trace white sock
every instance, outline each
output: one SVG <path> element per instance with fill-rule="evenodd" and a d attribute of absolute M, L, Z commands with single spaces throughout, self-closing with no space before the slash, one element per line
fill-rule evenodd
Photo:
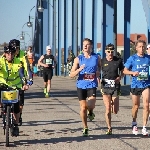
<path fill-rule="evenodd" d="M 147 127 L 145 126 L 143 126 L 143 129 Z"/>

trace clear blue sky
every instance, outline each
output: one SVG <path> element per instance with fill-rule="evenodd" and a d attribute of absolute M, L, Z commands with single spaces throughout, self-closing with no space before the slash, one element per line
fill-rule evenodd
<path fill-rule="evenodd" d="M 35 16 L 35 7 L 30 13 L 30 11 L 36 4 L 36 0 L 0 0 L 0 43 L 7 42 L 8 42 L 12 39 L 16 38 L 18 36 L 17 40 L 18 38 L 19 40 L 19 36 L 17 35 L 21 34 L 23 24 L 24 25 L 29 20 L 28 15 L 29 17 L 29 11 L 31 16 Z M 27 27 L 27 25 L 26 24 L 23 28 L 23 31 L 26 31 L 25 38 L 26 45 L 27 45 L 32 41 L 29 41 L 31 36 L 32 39 L 32 28 Z M 33 18 L 31 21 L 35 22 L 34 21 Z M 22 45 L 24 44 L 23 42 Z M 30 34 L 30 38 L 29 36 Z"/>
<path fill-rule="evenodd" d="M 1 17 L 0 26 L 0 43 L 7 42 L 11 39 L 16 38 L 20 34 L 21 34 L 22 28 L 22 27 L 28 20 L 29 13 L 32 7 L 36 5 L 36 0 L 0 0 L 0 19 Z M 147 26 L 146 19 L 141 0 L 132 0 L 131 13 L 131 33 L 143 33 L 147 35 Z M 92 16 L 91 17 L 92 7 L 91 9 L 92 0 L 86 0 L 89 2 L 87 3 L 86 4 L 86 29 L 85 36 L 91 38 L 92 30 L 91 31 L 92 26 L 91 22 Z M 124 0 L 117 0 L 118 2 L 118 33 L 123 33 L 124 27 L 124 18 L 123 14 L 124 8 L 123 9 Z M 97 27 L 99 27 L 97 33 L 97 42 L 101 42 L 101 0 L 98 0 L 98 9 L 99 7 L 98 14 L 98 23 Z M 26 31 L 25 40 L 26 45 L 30 44 L 30 38 L 32 38 L 32 29 L 27 27 L 26 24 L 23 28 L 23 31 Z M 71 32 L 69 32 L 69 40 L 70 38 L 68 45 L 71 45 Z M 30 15 L 33 16 L 35 15 L 35 8 L 31 11 Z M 71 7 L 69 7 L 70 9 L 69 18 L 73 18 L 71 16 Z M 72 6 L 71 5 L 71 0 L 68 0 L 68 5 Z M 69 22 L 70 26 L 68 27 L 71 28 L 71 19 Z M 79 4 L 80 2 L 80 0 L 79 0 Z M 70 28 L 69 31 L 71 31 Z M 80 37 L 80 32 L 79 34 Z M 22 45 L 24 44 L 23 42 Z M 80 31 L 80 27 L 79 30 Z"/>

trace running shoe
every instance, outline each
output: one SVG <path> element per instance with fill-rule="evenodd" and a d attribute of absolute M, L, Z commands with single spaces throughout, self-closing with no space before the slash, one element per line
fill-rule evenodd
<path fill-rule="evenodd" d="M 106 133 L 106 135 L 112 135 L 112 128 L 108 129 L 108 131 Z"/>
<path fill-rule="evenodd" d="M 44 88 L 44 92 L 46 95 L 47 91 L 47 88 Z"/>
<path fill-rule="evenodd" d="M 84 128 L 83 131 L 83 136 L 86 137 L 88 136 L 88 128 Z"/>
<path fill-rule="evenodd" d="M 50 97 L 49 93 L 46 93 L 45 96 L 46 98 Z"/>
<path fill-rule="evenodd" d="M 88 110 L 88 117 L 90 121 L 94 120 L 95 116 L 94 112 L 93 114 L 93 111 L 91 115 Z"/>
<path fill-rule="evenodd" d="M 136 125 L 133 125 L 132 128 L 132 132 L 134 135 L 138 135 L 138 129 Z"/>
<path fill-rule="evenodd" d="M 142 134 L 145 136 L 149 136 L 148 132 L 146 128 L 143 128 L 142 130 Z"/>

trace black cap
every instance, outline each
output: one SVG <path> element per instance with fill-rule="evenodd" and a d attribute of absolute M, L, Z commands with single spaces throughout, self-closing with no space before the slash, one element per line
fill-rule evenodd
<path fill-rule="evenodd" d="M 16 52 L 16 51 L 15 47 L 8 45 L 10 46 L 5 46 L 4 49 L 4 53 L 11 53 L 9 52 L 14 53 Z"/>
<path fill-rule="evenodd" d="M 11 41 L 10 39 L 9 45 L 15 47 L 20 47 L 20 41 L 16 39 L 12 39 Z"/>

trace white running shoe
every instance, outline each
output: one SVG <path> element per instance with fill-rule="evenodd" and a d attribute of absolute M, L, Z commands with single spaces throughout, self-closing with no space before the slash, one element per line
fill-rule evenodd
<path fill-rule="evenodd" d="M 132 131 L 134 135 L 138 135 L 138 129 L 136 125 L 135 125 L 133 126 L 132 127 Z"/>
<path fill-rule="evenodd" d="M 142 130 L 142 134 L 145 136 L 149 136 L 148 132 L 146 128 L 143 128 Z"/>

